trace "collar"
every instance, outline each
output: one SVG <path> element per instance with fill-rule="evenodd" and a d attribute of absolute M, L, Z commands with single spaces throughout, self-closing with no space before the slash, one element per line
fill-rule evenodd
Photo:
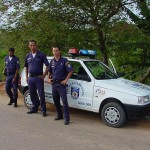
<path fill-rule="evenodd" d="M 60 58 L 57 60 L 56 60 L 54 56 L 53 60 L 54 58 L 54 62 L 55 61 L 58 61 L 62 59 L 61 55 Z"/>
<path fill-rule="evenodd" d="M 39 50 L 37 50 L 36 53 L 33 54 L 38 54 L 39 52 Z M 30 52 L 31 55 L 34 55 L 32 54 L 34 53 Z"/>

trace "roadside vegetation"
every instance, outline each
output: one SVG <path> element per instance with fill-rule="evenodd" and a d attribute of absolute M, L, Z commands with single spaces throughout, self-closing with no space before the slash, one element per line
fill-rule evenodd
<path fill-rule="evenodd" d="M 50 0 L 16 0 L 12 1 L 6 0 L 0 0 L 0 20 L 2 20 L 0 24 L 0 78 L 3 79 L 2 72 L 4 65 L 3 61 L 9 47 L 14 47 L 16 50 L 16 55 L 21 59 L 21 68 L 24 64 L 24 59 L 29 50 L 27 46 L 29 38 L 37 40 L 39 49 L 43 51 L 47 55 L 51 55 L 51 46 L 58 45 L 62 48 L 63 55 L 67 54 L 69 48 L 75 47 L 79 49 L 93 49 L 97 51 L 97 55 L 96 58 L 102 60 L 105 64 L 109 63 L 108 59 L 111 58 L 118 72 L 125 72 L 125 78 L 130 79 L 150 85 L 150 13 L 150 4 L 149 0 L 108 0 L 104 1 L 96 0 L 73 0 L 75 1 L 67 0 L 58 1 Z"/>

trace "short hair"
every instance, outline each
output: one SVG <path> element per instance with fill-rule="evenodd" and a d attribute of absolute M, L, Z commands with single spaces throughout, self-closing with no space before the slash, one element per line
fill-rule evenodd
<path fill-rule="evenodd" d="M 38 43 L 34 40 L 29 40 L 29 44 L 30 42 L 34 42 L 36 44 Z"/>
<path fill-rule="evenodd" d="M 10 50 L 8 51 L 14 52 L 16 50 L 12 47 L 8 49 Z"/>
<path fill-rule="evenodd" d="M 58 48 L 60 52 L 61 50 L 62 49 L 58 46 L 52 46 L 52 50 L 54 48 Z"/>

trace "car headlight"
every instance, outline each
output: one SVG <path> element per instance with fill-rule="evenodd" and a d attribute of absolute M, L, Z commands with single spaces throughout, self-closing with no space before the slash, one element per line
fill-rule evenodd
<path fill-rule="evenodd" d="M 145 104 L 150 102 L 150 98 L 147 94 L 147 96 L 139 96 L 138 99 L 138 104 Z"/>

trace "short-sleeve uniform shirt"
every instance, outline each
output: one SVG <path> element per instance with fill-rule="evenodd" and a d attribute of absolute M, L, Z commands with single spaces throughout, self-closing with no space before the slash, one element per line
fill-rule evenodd
<path fill-rule="evenodd" d="M 73 70 L 73 68 L 70 64 L 68 60 L 66 58 L 60 57 L 61 58 L 57 61 L 54 57 L 51 61 L 49 67 L 49 71 L 52 75 L 52 78 L 55 80 L 60 80 L 60 81 L 64 80 L 67 76 L 69 72 Z"/>
<path fill-rule="evenodd" d="M 44 63 L 46 67 L 47 65 L 48 67 L 49 63 L 47 59 L 45 54 L 40 51 L 37 51 L 35 56 L 34 59 L 32 53 L 29 53 L 26 55 L 25 64 L 24 66 L 28 68 L 28 73 L 33 74 L 41 74 L 42 76 L 43 72 L 43 65 Z"/>
<path fill-rule="evenodd" d="M 20 68 L 20 63 L 19 58 L 14 55 L 10 61 L 9 56 L 6 56 L 5 59 L 5 65 L 8 76 L 10 74 L 15 74 L 16 70 L 19 70 Z"/>

